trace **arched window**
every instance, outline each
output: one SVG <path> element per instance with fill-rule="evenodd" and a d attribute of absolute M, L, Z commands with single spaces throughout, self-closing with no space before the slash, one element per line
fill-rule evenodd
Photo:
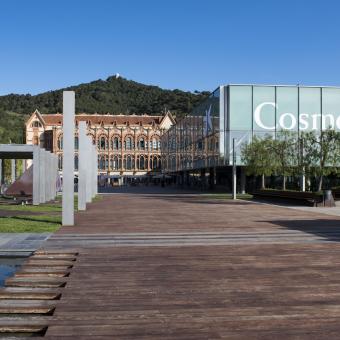
<path fill-rule="evenodd" d="M 152 142 L 152 146 L 153 150 L 158 150 L 159 144 L 157 139 L 155 138 L 153 138 Z"/>
<path fill-rule="evenodd" d="M 63 137 L 61 134 L 58 138 L 57 145 L 59 150 L 62 150 L 63 148 Z"/>
<path fill-rule="evenodd" d="M 155 170 L 159 168 L 159 158 L 155 156 L 152 158 L 152 169 Z"/>
<path fill-rule="evenodd" d="M 139 169 L 141 170 L 145 170 L 146 166 L 146 160 L 144 156 L 140 156 L 139 161 Z"/>
<path fill-rule="evenodd" d="M 111 170 L 117 171 L 121 169 L 121 157 L 119 156 L 113 156 L 110 160 L 110 166 Z"/>
<path fill-rule="evenodd" d="M 119 150 L 121 149 L 121 145 L 120 140 L 118 137 L 114 137 L 111 141 L 111 149 L 115 150 Z"/>
<path fill-rule="evenodd" d="M 36 128 L 42 127 L 41 123 L 38 121 L 34 121 L 33 123 L 32 121 L 31 127 Z"/>
<path fill-rule="evenodd" d="M 61 170 L 62 170 L 62 167 L 63 157 L 60 153 L 58 156 L 58 169 Z"/>
<path fill-rule="evenodd" d="M 102 171 L 106 170 L 105 169 L 105 157 L 101 155 L 99 155 L 98 158 L 98 169 Z"/>
<path fill-rule="evenodd" d="M 107 148 L 107 140 L 105 136 L 101 136 L 98 141 L 98 148 L 101 150 L 106 150 Z"/>
<path fill-rule="evenodd" d="M 140 138 L 139 143 L 139 150 L 145 150 L 146 142 L 145 144 L 145 139 L 144 138 Z"/>
<path fill-rule="evenodd" d="M 131 137 L 127 137 L 125 140 L 125 150 L 132 150 L 133 146 L 133 142 Z"/>
<path fill-rule="evenodd" d="M 125 156 L 125 165 L 124 163 L 125 170 L 133 170 L 134 168 L 134 160 L 133 156 L 129 155 Z"/>
<path fill-rule="evenodd" d="M 74 165 L 75 171 L 78 171 L 79 164 L 79 160 L 78 155 L 75 155 L 74 160 Z"/>

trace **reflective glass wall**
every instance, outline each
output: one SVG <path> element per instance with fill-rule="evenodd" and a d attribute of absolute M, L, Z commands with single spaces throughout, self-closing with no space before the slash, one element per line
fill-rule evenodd
<path fill-rule="evenodd" d="M 210 95 L 208 99 L 203 102 L 193 110 L 190 114 L 183 118 L 178 120 L 176 124 L 165 133 L 162 137 L 162 143 L 161 147 L 162 153 L 163 169 L 168 172 L 196 169 L 215 166 L 219 165 L 219 133 L 220 95 L 219 88 Z"/>
<path fill-rule="evenodd" d="M 328 87 L 277 86 L 243 85 L 229 85 L 218 88 L 209 98 L 198 106 L 186 117 L 181 120 L 163 136 L 163 144 L 162 148 L 166 171 L 176 171 L 205 168 L 222 165 L 232 165 L 233 141 L 237 164 L 241 165 L 241 150 L 244 143 L 249 143 L 254 136 L 262 137 L 270 135 L 277 139 L 281 130 L 289 130 L 297 135 L 304 131 L 314 131 L 318 133 L 323 129 L 332 128 L 340 131 L 340 88 Z"/>

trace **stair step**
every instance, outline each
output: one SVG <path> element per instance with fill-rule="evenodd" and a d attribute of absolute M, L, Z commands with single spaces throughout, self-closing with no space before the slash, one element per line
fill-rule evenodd
<path fill-rule="evenodd" d="M 37 279 L 31 278 L 24 278 L 10 277 L 12 278 L 8 278 L 5 282 L 6 287 L 41 287 L 52 288 L 63 287 L 67 284 L 65 280 L 59 280 L 52 278 L 44 278 L 46 279 L 38 278 Z"/>

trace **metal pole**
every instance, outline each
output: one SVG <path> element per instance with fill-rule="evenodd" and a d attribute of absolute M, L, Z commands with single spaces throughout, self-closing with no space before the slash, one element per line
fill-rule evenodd
<path fill-rule="evenodd" d="M 233 188 L 232 198 L 234 201 L 237 197 L 236 193 L 237 185 L 236 168 L 236 162 L 235 145 L 235 138 L 233 138 L 233 164 L 232 173 L 233 181 L 232 190 Z"/>

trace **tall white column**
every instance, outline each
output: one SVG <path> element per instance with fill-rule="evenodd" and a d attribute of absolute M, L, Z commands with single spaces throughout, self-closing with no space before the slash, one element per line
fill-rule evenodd
<path fill-rule="evenodd" d="M 56 197 L 57 191 L 57 187 L 58 169 L 58 159 L 57 155 L 53 154 L 52 153 L 53 163 L 53 177 L 52 182 L 53 180 L 52 187 L 53 195 L 52 199 L 55 199 Z"/>
<path fill-rule="evenodd" d="M 92 143 L 89 137 L 87 140 L 86 138 L 86 147 L 87 153 L 86 160 L 88 164 L 87 163 L 86 180 L 86 203 L 90 203 L 92 202 L 93 192 L 92 178 L 93 170 L 92 159 L 93 161 L 93 152 Z"/>
<path fill-rule="evenodd" d="M 33 146 L 33 195 L 33 205 L 39 205 L 40 201 L 40 153 L 39 146 Z"/>
<path fill-rule="evenodd" d="M 14 183 L 16 179 L 16 161 L 15 159 L 11 159 L 11 183 Z"/>
<path fill-rule="evenodd" d="M 63 172 L 63 182 L 62 205 L 62 224 L 65 226 L 74 226 L 74 150 L 74 139 L 75 125 L 74 121 L 75 117 L 75 95 L 74 91 L 64 91 L 63 94 Z"/>
<path fill-rule="evenodd" d="M 89 139 L 86 133 L 86 121 L 82 121 L 78 123 L 79 135 L 79 162 L 78 169 L 79 167 L 78 176 L 78 210 L 86 210 L 86 194 L 88 189 L 87 186 L 87 170 L 90 169 L 90 164 L 88 161 L 88 154 L 87 147 L 89 143 Z"/>
<path fill-rule="evenodd" d="M 92 145 L 93 147 L 93 179 L 92 183 L 93 187 L 93 197 L 95 197 L 97 195 L 98 191 L 98 158 L 97 147 L 96 145 Z"/>
<path fill-rule="evenodd" d="M 39 185 L 40 189 L 39 192 L 40 196 L 39 201 L 41 203 L 45 203 L 46 201 L 46 194 L 45 190 L 46 182 L 46 178 L 45 155 L 45 151 L 44 149 L 40 149 L 39 152 L 40 156 L 39 157 L 39 170 L 40 168 L 39 175 L 40 175 L 39 180 Z"/>
<path fill-rule="evenodd" d="M 44 154 L 44 158 L 45 176 L 45 202 L 49 201 L 50 199 L 50 175 L 51 177 L 50 171 L 49 156 L 49 152 L 45 150 Z"/>

